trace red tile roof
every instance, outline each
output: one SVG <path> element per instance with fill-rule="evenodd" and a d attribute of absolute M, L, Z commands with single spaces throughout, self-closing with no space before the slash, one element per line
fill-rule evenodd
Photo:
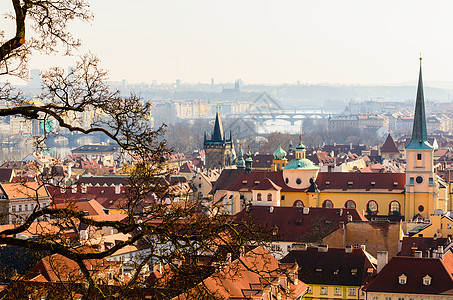
<path fill-rule="evenodd" d="M 297 269 L 297 265 L 292 264 L 285 266 L 281 264 L 263 247 L 258 247 L 246 253 L 246 254 L 239 259 L 232 262 L 221 271 L 216 273 L 204 280 L 202 284 L 211 292 L 215 293 L 215 295 L 223 299 L 252 299 L 251 295 L 262 296 L 258 299 L 264 299 L 265 294 L 273 291 L 275 292 L 273 298 L 277 296 L 277 289 L 271 289 L 271 284 L 279 289 L 284 289 L 289 288 L 290 296 L 285 293 L 279 292 L 282 300 L 287 299 L 294 299 L 302 294 L 306 290 L 308 286 L 300 280 L 296 283 L 290 279 L 292 275 L 288 276 L 283 272 L 285 268 Z M 176 299 L 197 299 L 193 295 L 198 293 L 194 290 L 175 298 Z M 287 281 L 288 285 L 282 283 Z M 280 272 L 275 270 L 281 270 Z"/>
<path fill-rule="evenodd" d="M 390 133 L 389 133 L 386 139 L 386 140 L 381 148 L 381 152 L 392 153 L 399 153 L 398 147 L 397 147 L 393 138 Z"/>
<path fill-rule="evenodd" d="M 306 208 L 305 211 L 308 209 L 308 213 L 304 214 L 304 209 L 300 207 L 274 207 L 272 208 L 264 206 L 252 206 L 251 209 L 241 211 L 234 217 L 241 222 L 246 222 L 250 221 L 262 229 L 272 230 L 277 227 L 278 229 L 279 240 L 284 241 L 298 242 L 305 240 L 306 235 L 311 231 L 314 225 L 319 225 L 318 222 L 325 222 L 327 227 L 332 228 L 328 233 L 339 228 L 340 222 L 347 223 L 352 215 L 352 221 L 368 221 L 364 216 L 355 209 L 325 208 Z"/>
<path fill-rule="evenodd" d="M 445 249 L 451 242 L 448 238 L 444 238 L 422 237 L 404 237 L 402 243 L 401 247 L 400 256 L 414 256 L 414 251 L 422 251 L 423 256 L 426 256 L 426 250 L 429 250 L 431 254 L 433 250 L 437 250 L 440 245 Z"/>
<path fill-rule="evenodd" d="M 453 278 L 451 274 L 451 260 L 452 253 L 448 252 L 443 259 L 437 258 L 424 258 L 406 257 L 398 256 L 391 259 L 389 263 L 385 266 L 377 276 L 365 289 L 369 292 L 387 292 L 391 293 L 424 294 L 453 295 Z M 423 285 L 423 278 L 427 275 L 431 277 L 431 285 Z M 403 274 L 408 277 L 406 284 L 400 284 L 398 278 Z"/>
<path fill-rule="evenodd" d="M 353 248 L 351 253 L 346 253 L 345 248 L 328 248 L 327 252 L 320 252 L 318 247 L 307 247 L 307 250 L 293 250 L 280 261 L 286 263 L 296 262 L 299 266 L 299 279 L 309 284 L 347 285 L 350 286 L 361 286 L 366 284 L 371 281 L 372 277 L 376 274 L 376 270 L 373 264 L 374 258 L 370 255 L 360 248 Z"/>
<path fill-rule="evenodd" d="M 349 191 L 360 192 L 379 191 L 389 193 L 403 193 L 405 184 L 405 173 L 369 173 L 335 172 L 319 172 L 316 182 L 320 191 Z"/>
<path fill-rule="evenodd" d="M 262 181 L 252 188 L 252 190 L 265 190 L 265 191 L 269 190 L 280 191 L 281 189 L 281 187 L 272 182 L 269 178 L 264 178 Z"/>

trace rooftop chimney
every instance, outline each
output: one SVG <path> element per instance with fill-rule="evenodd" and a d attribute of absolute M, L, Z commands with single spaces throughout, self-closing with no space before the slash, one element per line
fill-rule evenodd
<path fill-rule="evenodd" d="M 386 251 L 377 251 L 377 272 L 379 273 L 384 267 L 388 262 L 388 252 Z"/>
<path fill-rule="evenodd" d="M 345 245 L 345 253 L 352 253 L 353 247 L 351 245 L 347 245 L 346 247 Z"/>

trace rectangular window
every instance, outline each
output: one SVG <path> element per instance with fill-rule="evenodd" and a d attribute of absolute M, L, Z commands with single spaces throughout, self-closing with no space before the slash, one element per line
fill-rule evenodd
<path fill-rule="evenodd" d="M 451 223 L 447 223 L 447 229 L 451 229 L 452 228 L 452 224 Z"/>
<path fill-rule="evenodd" d="M 410 177 L 410 184 L 414 184 L 414 177 Z"/>
<path fill-rule="evenodd" d="M 14 205 L 11 207 L 12 212 L 15 212 L 16 208 Z"/>
<path fill-rule="evenodd" d="M 422 155 L 423 154 L 419 153 L 417 155 L 417 160 L 422 160 Z"/>
<path fill-rule="evenodd" d="M 321 287 L 320 294 L 323 295 L 327 295 L 327 287 Z"/>
<path fill-rule="evenodd" d="M 334 291 L 334 295 L 341 295 L 341 288 L 337 287 L 335 287 Z"/>
<path fill-rule="evenodd" d="M 405 300 L 405 298 L 403 297 L 398 297 L 398 300 Z"/>
<path fill-rule="evenodd" d="M 351 296 L 355 296 L 356 294 L 356 289 L 354 288 L 349 288 L 349 292 L 348 295 Z"/>
<path fill-rule="evenodd" d="M 19 212 L 22 211 L 22 205 L 18 205 L 18 210 Z"/>
<path fill-rule="evenodd" d="M 374 296 L 373 295 L 372 300 L 379 300 L 379 297 L 378 296 Z"/>
<path fill-rule="evenodd" d="M 285 200 L 285 195 L 282 195 L 281 198 L 281 200 Z"/>
<path fill-rule="evenodd" d="M 24 211 L 28 211 L 28 206 L 26 203 L 24 206 Z"/>
<path fill-rule="evenodd" d="M 385 300 L 392 300 L 392 297 L 385 297 Z"/>

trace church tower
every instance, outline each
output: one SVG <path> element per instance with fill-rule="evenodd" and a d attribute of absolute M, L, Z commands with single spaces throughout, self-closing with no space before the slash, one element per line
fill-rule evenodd
<path fill-rule="evenodd" d="M 438 207 L 437 190 L 435 179 L 433 157 L 434 148 L 430 145 L 427 136 L 427 130 L 425 114 L 421 62 L 422 60 L 420 57 L 420 68 L 413 127 L 412 136 L 410 143 L 405 149 L 406 155 L 406 180 L 405 203 L 405 211 L 406 221 L 419 214 L 424 218 L 428 218 L 437 209 L 442 207 Z"/>
<path fill-rule="evenodd" d="M 221 119 L 219 110 L 218 112 L 217 110 L 213 133 L 211 135 L 210 139 L 207 139 L 206 132 L 204 138 L 204 147 L 206 158 L 206 167 L 209 169 L 219 168 L 219 169 L 223 168 L 232 164 L 232 146 L 231 131 L 229 139 L 226 138 Z"/>

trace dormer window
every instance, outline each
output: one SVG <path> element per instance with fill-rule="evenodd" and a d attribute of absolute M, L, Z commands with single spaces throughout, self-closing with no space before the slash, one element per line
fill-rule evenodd
<path fill-rule="evenodd" d="M 327 188 L 330 184 L 330 181 L 326 181 L 325 184 Z"/>
<path fill-rule="evenodd" d="M 407 283 L 407 276 L 404 274 L 403 274 L 399 276 L 399 284 L 404 285 Z"/>
<path fill-rule="evenodd" d="M 371 184 L 373 186 L 375 186 L 376 182 L 374 181 L 372 181 Z"/>
<path fill-rule="evenodd" d="M 427 276 L 423 277 L 423 285 L 427 285 L 425 286 L 431 285 L 431 279 L 432 279 L 429 275 L 425 275 Z"/>
<path fill-rule="evenodd" d="M 352 187 L 353 183 L 354 182 L 350 181 L 348 183 L 348 187 Z"/>
<path fill-rule="evenodd" d="M 398 182 L 396 180 L 393 184 L 394 186 L 398 186 Z"/>

